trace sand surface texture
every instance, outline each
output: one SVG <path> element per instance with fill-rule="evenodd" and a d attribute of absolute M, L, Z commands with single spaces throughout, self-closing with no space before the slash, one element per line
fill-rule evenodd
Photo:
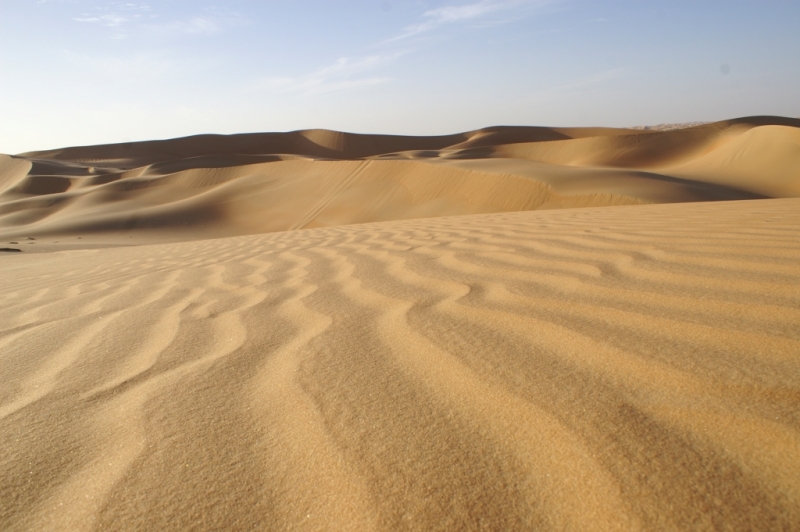
<path fill-rule="evenodd" d="M 498 139 L 543 132 L 533 128 L 484 131 L 495 143 L 480 147 L 480 134 L 421 140 L 376 137 L 360 147 L 363 160 L 335 161 L 316 153 L 282 155 L 245 165 L 242 155 L 200 155 L 180 147 L 214 146 L 215 139 L 153 143 L 165 153 L 118 155 L 119 147 L 76 148 L 0 160 L 4 231 L 17 238 L 0 260 L 0 530 L 797 530 L 800 511 L 800 199 L 790 198 L 556 209 L 405 219 L 409 216 L 528 209 L 561 202 L 677 201 L 673 193 L 694 201 L 709 195 L 792 196 L 798 187 L 798 128 L 749 120 L 660 133 L 595 132 L 598 136 L 501 144 Z M 373 154 L 403 140 L 412 148 L 486 150 L 478 159 Z M 640 164 L 646 151 L 678 177 L 658 178 L 622 163 Z M 628 192 L 590 190 L 592 172 Z M 648 146 L 658 138 L 675 141 L 672 156 Z M 224 235 L 248 234 L 207 239 L 211 226 Z M 397 220 L 346 225 L 383 216 Z M 274 138 L 314 137 L 306 131 Z M 674 135 L 695 131 L 686 143 Z M 500 174 L 494 164 L 517 170 Z"/>

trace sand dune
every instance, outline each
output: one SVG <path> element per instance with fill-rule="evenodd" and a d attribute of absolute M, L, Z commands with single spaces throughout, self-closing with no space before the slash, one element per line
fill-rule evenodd
<path fill-rule="evenodd" d="M 776 117 L 752 117 L 669 131 L 593 128 L 497 127 L 437 138 L 350 134 L 321 130 L 224 136 L 208 135 L 171 140 L 70 148 L 23 154 L 0 162 L 0 240 L 12 241 L 32 234 L 53 240 L 70 235 L 123 238 L 149 233 L 146 238 L 179 241 L 201 236 L 207 238 L 422 217 L 574 207 L 789 197 L 800 196 L 800 120 Z"/>
<path fill-rule="evenodd" d="M 1 257 L 0 410 L 0 527 L 4 530 L 152 530 L 231 529 L 361 530 L 692 529 L 789 530 L 800 521 L 800 280 L 800 199 L 782 199 L 489 214 L 365 224 L 180 243 Z"/>
<path fill-rule="evenodd" d="M 442 137 L 359 135 L 320 130 L 191 138 L 62 149 L 0 158 L 0 530 L 792 530 L 800 516 L 800 119 L 755 117 L 671 130 L 497 127 Z"/>

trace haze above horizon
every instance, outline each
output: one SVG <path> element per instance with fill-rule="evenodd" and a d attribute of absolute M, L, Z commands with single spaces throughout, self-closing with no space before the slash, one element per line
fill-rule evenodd
<path fill-rule="evenodd" d="M 4 4 L 0 25 L 0 154 L 71 146 L 156 139 L 207 133 L 237 133 L 322 128 L 362 133 L 445 134 L 498 125 L 593 126 L 630 126 L 673 122 L 710 121 L 752 115 L 800 116 L 800 35 L 794 26 L 800 18 L 800 2 L 755 2 L 522 0 L 289 2 L 231 1 L 227 2 L 68 0 L 10 0 Z"/>

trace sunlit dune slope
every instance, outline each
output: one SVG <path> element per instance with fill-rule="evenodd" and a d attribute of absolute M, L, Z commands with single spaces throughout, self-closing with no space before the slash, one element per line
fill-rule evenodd
<path fill-rule="evenodd" d="M 0 530 L 794 530 L 800 518 L 800 198 L 487 214 L 384 222 L 156 245 L 0 256 Z M 171 175 L 171 180 L 221 180 L 215 191 L 246 177 L 239 165 L 226 170 Z M 346 177 L 370 168 L 367 162 L 325 163 Z M 412 173 L 393 181 L 420 193 Z M 148 193 L 150 189 L 110 190 L 106 194 Z"/>
<path fill-rule="evenodd" d="M 223 136 L 207 135 L 177 139 L 34 152 L 0 159 L 0 238 L 11 239 L 27 235 L 124 234 L 149 233 L 149 238 L 178 239 L 224 236 L 420 217 L 574 207 L 800 196 L 800 120 L 776 117 L 750 117 L 670 131 L 591 128 L 497 127 L 453 135 L 425 137 L 351 134 L 320 130 Z"/>
<path fill-rule="evenodd" d="M 674 175 L 695 180 L 723 184 L 742 190 L 746 190 L 772 197 L 800 197 L 800 128 L 783 126 L 765 126 L 749 130 L 719 148 L 676 166 L 671 170 Z"/>
<path fill-rule="evenodd" d="M 21 158 L 15 158 L 0 154 L 0 194 L 13 187 L 18 187 L 20 183 L 24 181 L 32 166 L 30 162 Z"/>

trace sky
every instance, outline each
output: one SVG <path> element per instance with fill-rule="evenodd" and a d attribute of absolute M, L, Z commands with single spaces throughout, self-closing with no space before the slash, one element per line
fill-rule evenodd
<path fill-rule="evenodd" d="M 800 117 L 800 2 L 771 0 L 438 0 L 259 0 L 208 1 L 200 0 L 0 0 L 0 153 L 12 154 L 59 147 L 178 137 L 206 133 L 236 133 L 323 128 L 354 132 L 422 135 L 454 133 L 496 125 L 585 126 L 628 126 L 723 119 L 764 114 Z"/>

